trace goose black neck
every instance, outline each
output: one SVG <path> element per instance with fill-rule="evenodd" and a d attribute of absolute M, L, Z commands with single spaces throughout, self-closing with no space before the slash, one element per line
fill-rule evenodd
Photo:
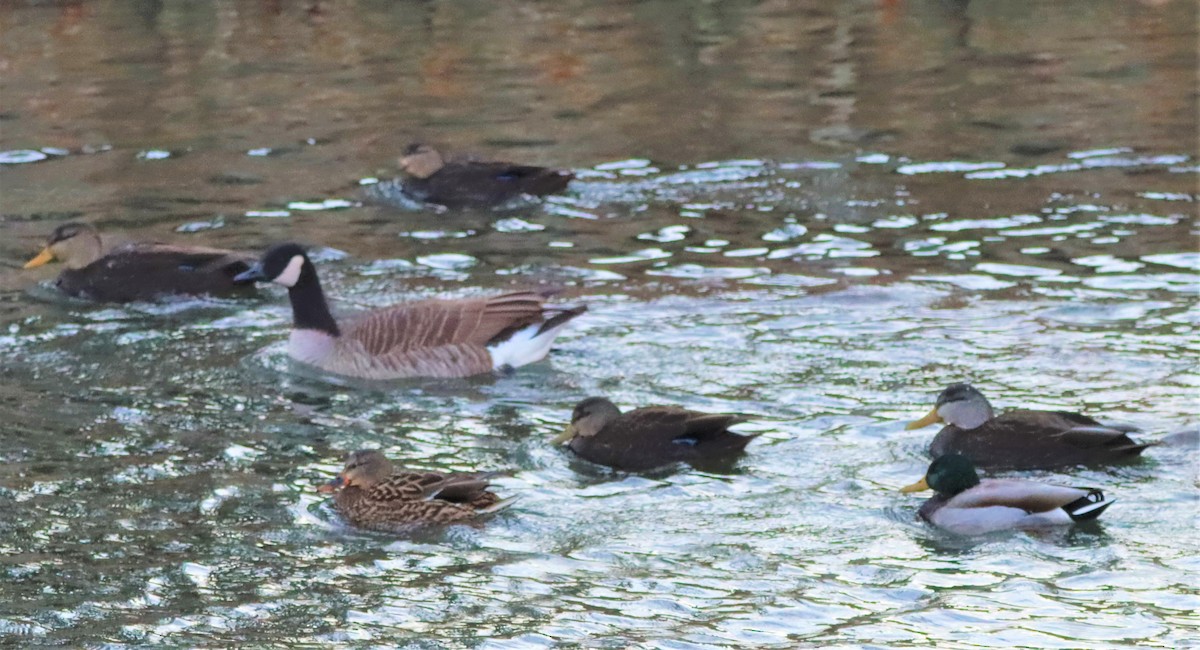
<path fill-rule="evenodd" d="M 340 336 L 340 331 L 336 321 L 330 312 L 315 269 L 311 261 L 305 258 L 300 275 L 295 285 L 289 288 L 289 296 L 293 311 L 294 329 L 318 330 L 333 336 Z"/>

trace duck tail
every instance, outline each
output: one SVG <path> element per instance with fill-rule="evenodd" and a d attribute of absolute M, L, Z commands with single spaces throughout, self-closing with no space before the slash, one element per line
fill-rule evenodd
<path fill-rule="evenodd" d="M 1086 495 L 1061 507 L 1070 517 L 1072 521 L 1078 522 L 1096 519 L 1111 505 L 1115 503 L 1115 499 L 1107 500 L 1101 490 L 1094 488 L 1079 488 L 1088 490 Z"/>

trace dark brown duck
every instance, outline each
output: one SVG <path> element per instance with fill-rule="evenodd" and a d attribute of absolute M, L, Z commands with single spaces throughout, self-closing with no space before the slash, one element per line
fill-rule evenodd
<path fill-rule="evenodd" d="M 55 260 L 61 260 L 66 266 L 56 281 L 57 288 L 67 295 L 102 302 L 125 302 L 157 299 L 175 295 L 228 297 L 255 293 L 254 283 L 235 280 L 237 275 L 249 269 L 254 260 L 253 256 L 229 250 L 145 242 L 131 242 L 104 253 L 100 236 L 94 227 L 83 223 L 68 223 L 56 228 L 39 254 L 23 266 L 28 270 Z"/>
<path fill-rule="evenodd" d="M 936 459 L 947 454 L 962 454 L 979 467 L 1022 469 L 1044 469 L 1084 464 L 1101 464 L 1134 459 L 1153 443 L 1139 443 L 1127 435 L 1138 430 L 1127 426 L 1105 425 L 1090 417 L 1066 411 L 1012 410 L 996 416 L 988 400 L 976 389 L 966 383 L 955 383 L 941 392 L 933 409 L 923 418 L 906 425 L 911 430 L 939 422 L 947 423 L 934 438 L 929 448 L 930 456 Z"/>
<path fill-rule="evenodd" d="M 393 532 L 421 525 L 441 525 L 465 522 L 502 508 L 506 503 L 488 489 L 488 480 L 497 474 L 482 473 L 476 474 L 403 471 L 396 472 L 387 458 L 378 450 L 361 450 L 350 453 L 344 468 L 336 479 L 319 488 L 320 493 L 334 493 L 334 509 L 351 524 L 362 529 Z"/>
<path fill-rule="evenodd" d="M 737 457 L 755 436 L 739 434 L 729 431 L 729 427 L 746 420 L 739 416 L 703 413 L 674 406 L 649 406 L 622 413 L 608 398 L 594 397 L 581 401 L 573 410 L 570 426 L 554 440 L 555 444 L 567 443 L 574 453 L 589 461 L 624 471 L 644 471 L 679 462 L 702 466 L 725 464 Z"/>
<path fill-rule="evenodd" d="M 499 206 L 521 195 L 541 196 L 562 192 L 574 177 L 571 171 L 503 162 L 464 160 L 447 160 L 435 149 L 425 144 L 411 144 L 399 161 L 400 170 L 404 173 L 401 183 L 403 190 L 410 198 L 425 203 L 442 205 L 451 208 Z"/>

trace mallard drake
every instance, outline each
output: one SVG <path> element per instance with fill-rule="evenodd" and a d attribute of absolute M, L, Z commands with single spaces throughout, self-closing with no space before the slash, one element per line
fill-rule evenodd
<path fill-rule="evenodd" d="M 729 427 L 747 420 L 739 416 L 703 413 L 674 406 L 649 406 L 622 413 L 614 403 L 604 397 L 592 397 L 579 402 L 565 431 L 553 440 L 553 444 L 567 443 L 571 450 L 585 460 L 624 471 L 643 471 L 678 462 L 704 466 L 730 460 L 740 454 L 755 435 L 743 435 L 728 431 Z"/>
<path fill-rule="evenodd" d="M 954 383 L 941 392 L 933 409 L 924 417 L 907 425 L 906 429 L 911 430 L 939 422 L 947 423 L 930 443 L 929 452 L 934 459 L 950 453 L 966 454 L 977 466 L 1022 469 L 1042 469 L 1073 465 L 1112 462 L 1134 458 L 1153 443 L 1138 443 L 1127 436 L 1137 428 L 1106 425 L 1082 414 L 1059 411 L 1015 410 L 995 416 L 988 400 L 976 389 L 966 383 Z"/>
<path fill-rule="evenodd" d="M 254 260 L 253 256 L 229 250 L 145 242 L 133 242 L 122 245 L 105 254 L 99 234 L 92 225 L 81 223 L 67 223 L 56 228 L 40 253 L 24 265 L 24 269 L 31 269 L 59 259 L 66 265 L 56 281 L 57 288 L 67 295 L 103 302 L 124 302 L 153 299 L 174 295 L 209 295 L 223 297 L 255 293 L 253 283 L 235 280 L 237 275 L 249 269 Z"/>
<path fill-rule="evenodd" d="M 964 455 L 951 453 L 941 456 L 931 463 L 924 478 L 900 490 L 907 493 L 933 489 L 937 494 L 922 505 L 918 513 L 922 518 L 939 527 L 957 534 L 971 535 L 1011 529 L 1020 529 L 1072 524 L 1097 518 L 1115 499 L 1106 499 L 1100 489 L 1055 486 L 1019 479 L 980 479 L 971 460 Z"/>
<path fill-rule="evenodd" d="M 467 521 L 502 508 L 508 503 L 489 490 L 489 480 L 497 473 L 450 473 L 409 471 L 395 472 L 390 461 L 379 450 L 359 450 L 349 454 L 343 470 L 336 478 L 317 489 L 323 493 L 334 493 L 334 509 L 351 524 L 360 528 L 391 532 L 421 524 L 441 525 Z"/>
<path fill-rule="evenodd" d="M 569 321 L 586 311 L 586 306 L 550 307 L 544 303 L 553 292 L 515 292 L 492 297 L 418 301 L 374 310 L 343 324 L 331 315 L 315 269 L 303 248 L 296 244 L 280 244 L 269 249 L 259 262 L 236 278 L 241 281 L 269 281 L 287 287 L 293 312 L 293 326 L 287 350 L 294 359 L 339 375 L 369 379 L 390 379 L 414 377 L 462 377 L 518 367 L 540 360 L 548 353 L 551 343 Z"/>
<path fill-rule="evenodd" d="M 414 200 L 453 208 L 474 207 L 490 207 L 505 203 L 521 195 L 543 196 L 563 191 L 574 177 L 571 171 L 502 162 L 469 161 L 448 161 L 435 149 L 425 144 L 411 144 L 399 160 L 399 166 L 404 175 L 400 182 L 404 192 Z"/>

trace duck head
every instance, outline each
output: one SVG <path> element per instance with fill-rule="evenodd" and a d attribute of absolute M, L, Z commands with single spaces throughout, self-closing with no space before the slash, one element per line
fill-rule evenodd
<path fill-rule="evenodd" d="M 392 474 L 392 466 L 389 460 L 378 450 L 359 450 L 349 454 L 342 472 L 335 479 L 317 489 L 321 492 L 326 493 L 353 486 L 365 490 L 386 479 Z"/>
<path fill-rule="evenodd" d="M 93 226 L 83 223 L 68 223 L 55 228 L 41 252 L 25 264 L 23 268 L 30 269 L 38 267 L 55 260 L 61 260 L 68 268 L 75 269 L 83 268 L 100 258 L 102 253 L 102 244 L 99 234 Z"/>
<path fill-rule="evenodd" d="M 444 159 L 438 151 L 429 145 L 415 143 L 408 146 L 399 161 L 399 166 L 402 171 L 412 177 L 423 179 L 428 178 L 444 167 L 445 163 Z"/>
<path fill-rule="evenodd" d="M 947 454 L 938 458 L 931 463 L 924 478 L 913 484 L 902 488 L 901 492 L 909 493 L 922 491 L 931 489 L 940 494 L 947 496 L 953 496 L 979 484 L 980 480 L 973 464 L 967 457 L 959 454 Z"/>
<path fill-rule="evenodd" d="M 234 280 L 238 282 L 254 281 L 263 282 L 272 282 L 290 288 L 295 286 L 300 280 L 306 268 L 314 273 L 316 272 L 302 247 L 294 243 L 287 243 L 274 246 L 267 250 L 259 261 L 246 271 L 235 276 Z"/>
<path fill-rule="evenodd" d="M 934 407 L 926 416 L 907 425 L 906 430 L 917 429 L 931 424 L 944 422 L 965 430 L 975 429 L 993 418 L 993 410 L 987 399 L 977 390 L 967 383 L 956 383 L 950 385 L 940 393 Z"/>
<path fill-rule="evenodd" d="M 621 415 L 619 408 L 605 397 L 592 397 L 579 402 L 573 410 L 571 421 L 564 431 L 553 439 L 552 444 L 560 444 L 568 441 L 577 436 L 584 437 L 594 436 L 609 423 Z"/>

